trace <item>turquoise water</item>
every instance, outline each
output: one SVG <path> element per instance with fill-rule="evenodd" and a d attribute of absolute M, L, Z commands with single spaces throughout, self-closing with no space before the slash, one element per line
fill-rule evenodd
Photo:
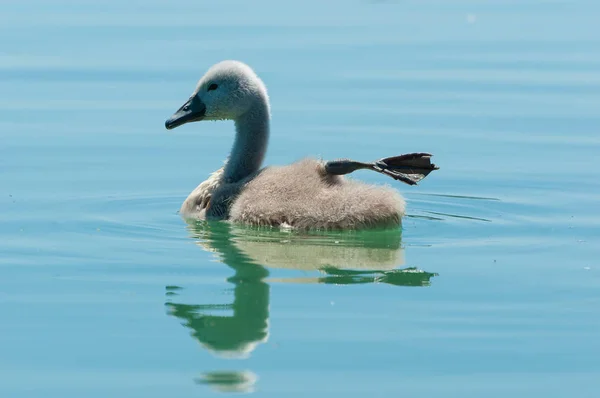
<path fill-rule="evenodd" d="M 600 388 L 600 204 L 600 112 L 600 5 L 594 1 L 382 1 L 274 2 L 48 1 L 4 2 L 0 14 L 0 368 L 0 397 L 117 397 L 216 396 L 235 391 L 268 397 L 395 396 L 426 397 L 596 397 Z M 397 186 L 408 200 L 408 214 L 401 231 L 306 236 L 268 231 L 259 232 L 220 223 L 186 225 L 176 212 L 188 193 L 223 162 L 233 141 L 231 122 L 191 124 L 166 132 L 163 121 L 187 98 L 201 74 L 213 63 L 232 58 L 249 63 L 266 82 L 273 105 L 272 136 L 266 164 L 285 164 L 306 156 L 348 157 L 366 161 L 412 151 L 430 151 L 440 168 L 415 187 L 398 184 L 375 173 L 358 172 L 355 178 Z"/>

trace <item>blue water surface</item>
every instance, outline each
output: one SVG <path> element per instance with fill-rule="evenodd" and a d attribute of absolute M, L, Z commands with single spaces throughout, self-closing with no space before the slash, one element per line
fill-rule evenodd
<path fill-rule="evenodd" d="M 600 134 L 600 3 L 590 0 L 320 1 L 131 1 L 3 1 L 0 24 L 0 397 L 207 397 L 248 391 L 263 397 L 597 397 L 600 386 Z M 187 225 L 178 214 L 179 206 L 193 188 L 224 163 L 233 139 L 232 122 L 191 124 L 166 132 L 164 122 L 186 99 L 205 70 L 222 59 L 238 59 L 251 65 L 267 84 L 272 106 L 272 134 L 265 164 L 286 164 L 307 156 L 372 160 L 401 153 L 429 151 L 440 168 L 414 188 L 368 171 L 357 172 L 355 178 L 396 187 L 405 195 L 409 209 L 401 231 L 301 236 L 287 232 L 250 230 L 222 223 Z"/>

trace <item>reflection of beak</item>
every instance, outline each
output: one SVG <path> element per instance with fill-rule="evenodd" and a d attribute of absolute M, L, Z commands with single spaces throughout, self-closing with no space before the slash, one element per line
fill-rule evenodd
<path fill-rule="evenodd" d="M 165 125 L 166 129 L 172 129 L 187 123 L 198 121 L 202 120 L 205 116 L 206 108 L 205 104 L 196 96 L 192 96 L 189 100 L 174 113 L 170 118 L 166 120 Z"/>

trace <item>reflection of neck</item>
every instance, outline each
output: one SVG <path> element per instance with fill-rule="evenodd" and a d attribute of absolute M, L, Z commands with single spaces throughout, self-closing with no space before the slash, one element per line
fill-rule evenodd
<path fill-rule="evenodd" d="M 267 99 L 261 96 L 248 111 L 235 120 L 236 134 L 235 141 L 231 153 L 224 170 L 224 177 L 227 182 L 236 182 L 259 170 L 265 155 L 267 147 L 269 135 L 269 112 Z"/>

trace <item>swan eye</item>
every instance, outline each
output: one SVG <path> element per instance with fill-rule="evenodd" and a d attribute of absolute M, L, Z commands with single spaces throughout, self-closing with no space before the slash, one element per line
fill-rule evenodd
<path fill-rule="evenodd" d="M 218 87 L 218 85 L 214 83 L 212 84 L 208 87 L 207 91 L 216 90 Z"/>

